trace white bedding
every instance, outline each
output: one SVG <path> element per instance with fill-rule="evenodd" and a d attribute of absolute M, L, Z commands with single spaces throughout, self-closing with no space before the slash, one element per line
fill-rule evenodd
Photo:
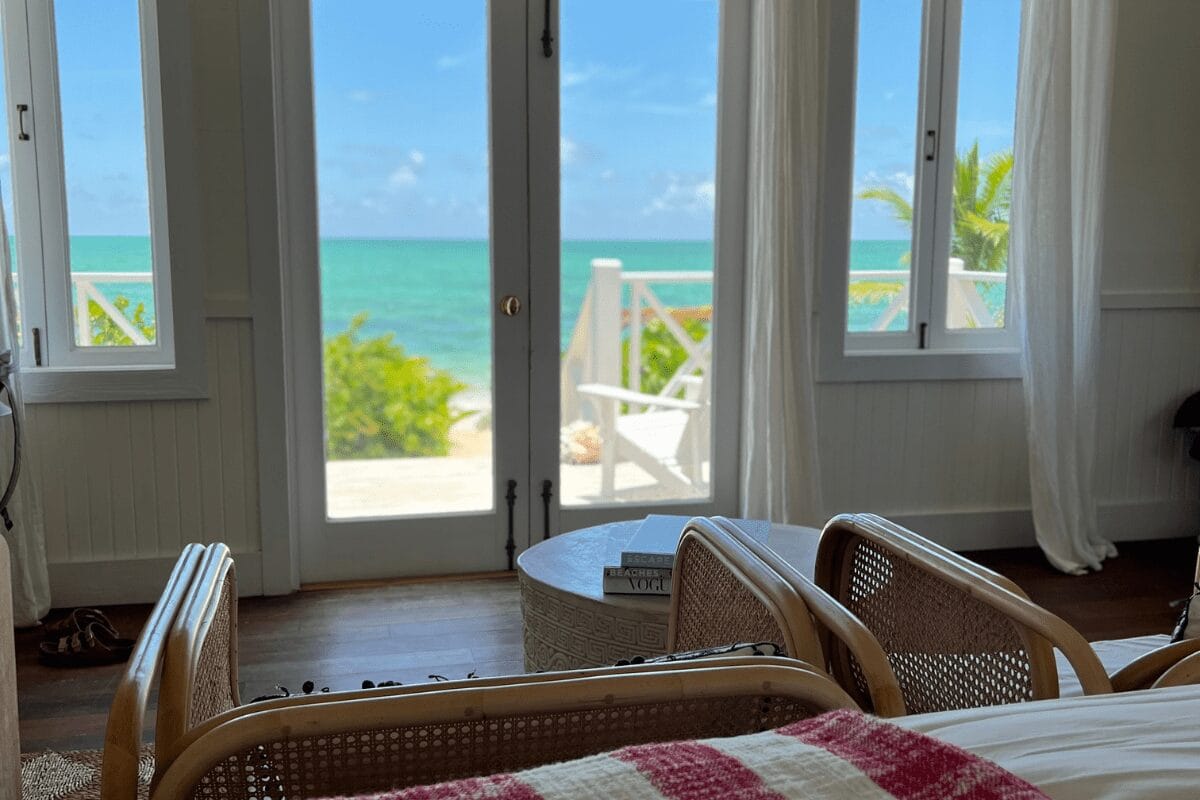
<path fill-rule="evenodd" d="M 1039 787 L 1056 800 L 1181 800 L 1200 797 L 1200 685 L 1112 695 L 1064 699 L 922 715 L 891 720 L 897 724 L 959 746 L 992 761 Z"/>
<path fill-rule="evenodd" d="M 1129 664 L 1139 657 L 1170 643 L 1170 637 L 1166 635 L 1148 635 L 1123 639 L 1092 642 L 1091 645 L 1107 672 L 1110 676 Z M 1059 696 L 1064 697 L 1082 696 L 1083 692 L 1077 677 L 1067 661 L 1057 649 L 1055 653 L 1060 683 Z"/>

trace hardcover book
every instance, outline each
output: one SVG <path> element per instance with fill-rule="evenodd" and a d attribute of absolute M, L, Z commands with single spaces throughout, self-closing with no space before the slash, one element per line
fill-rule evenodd
<path fill-rule="evenodd" d="M 679 541 L 690 516 L 648 515 L 620 553 L 620 562 L 622 567 L 672 568 Z M 733 519 L 735 523 L 755 540 L 765 544 L 770 534 L 770 522 L 761 520 L 751 520 Z"/>
<path fill-rule="evenodd" d="M 604 567 L 603 591 L 608 594 L 670 595 L 673 570 L 664 568 L 612 567 Z"/>

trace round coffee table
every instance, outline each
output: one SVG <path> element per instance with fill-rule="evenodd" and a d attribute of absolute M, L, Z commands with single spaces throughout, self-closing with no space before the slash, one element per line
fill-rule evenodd
<path fill-rule="evenodd" d="M 609 523 L 562 534 L 535 545 L 520 555 L 517 566 L 522 602 L 525 668 L 529 672 L 570 669 L 607 665 L 638 655 L 647 657 L 665 654 L 670 597 L 604 594 L 602 568 L 613 564 L 620 550 L 641 524 L 640 520 Z M 804 575 L 813 576 L 819 533 L 818 529 L 772 523 L 767 544 Z"/>

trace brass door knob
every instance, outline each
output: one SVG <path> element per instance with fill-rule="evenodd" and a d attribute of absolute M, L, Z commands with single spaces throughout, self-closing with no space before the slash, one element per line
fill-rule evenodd
<path fill-rule="evenodd" d="M 514 295 L 506 295 L 501 298 L 499 306 L 502 313 L 507 316 L 512 317 L 519 314 L 522 306 L 520 299 Z"/>

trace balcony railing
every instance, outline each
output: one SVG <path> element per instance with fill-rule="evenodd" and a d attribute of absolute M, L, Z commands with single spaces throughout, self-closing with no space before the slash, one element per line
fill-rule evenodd
<path fill-rule="evenodd" d="M 980 291 L 980 285 L 1006 285 L 1008 273 L 965 270 L 962 259 L 951 258 L 948 263 L 947 326 L 951 328 L 994 328 L 1003 326 L 1002 313 L 993 313 Z M 852 290 L 855 284 L 874 283 L 897 286 L 896 290 L 888 304 L 872 323 L 869 330 L 876 332 L 887 331 L 896 318 L 909 310 L 911 272 L 891 270 L 855 270 L 850 272 L 849 282 Z"/>
<path fill-rule="evenodd" d="M 90 302 L 94 302 L 111 321 L 136 345 L 149 345 L 153 344 L 135 324 L 113 302 L 100 287 L 104 285 L 120 284 L 131 285 L 140 284 L 153 286 L 153 275 L 149 273 L 117 272 L 71 272 L 71 281 L 74 288 L 74 310 L 76 317 L 76 330 L 77 344 L 90 345 L 92 341 L 78 341 L 84 337 L 91 338 Z"/>

